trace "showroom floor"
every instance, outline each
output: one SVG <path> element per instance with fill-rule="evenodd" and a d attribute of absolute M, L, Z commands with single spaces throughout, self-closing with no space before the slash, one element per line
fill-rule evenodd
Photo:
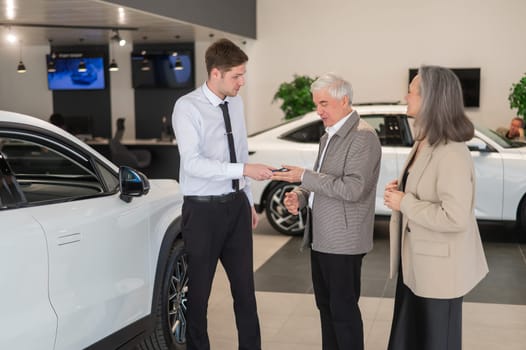
<path fill-rule="evenodd" d="M 254 235 L 255 276 L 263 349 L 280 350 L 308 350 L 321 349 L 319 319 L 312 292 L 308 252 L 299 252 L 300 239 L 279 235 L 263 217 Z M 482 223 L 480 227 L 490 271 L 487 277 L 470 293 L 465 297 L 463 316 L 463 350 L 493 350 L 500 349 L 513 350 L 526 349 L 526 244 L 516 243 L 519 232 L 507 225 Z M 379 219 L 375 226 L 375 249 L 365 257 L 362 273 L 362 295 L 360 303 L 364 325 L 366 350 L 386 350 L 393 310 L 394 280 L 388 279 L 388 245 L 387 222 Z M 223 270 L 220 266 L 217 272 L 209 305 L 209 332 L 212 350 L 230 350 L 237 349 L 236 333 L 229 286 Z"/>

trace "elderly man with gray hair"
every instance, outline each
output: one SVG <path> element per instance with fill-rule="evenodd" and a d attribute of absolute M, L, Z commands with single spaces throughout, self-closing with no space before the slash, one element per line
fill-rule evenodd
<path fill-rule="evenodd" d="M 381 146 L 375 130 L 361 119 L 352 106 L 352 88 L 349 82 L 333 74 L 325 74 L 310 85 L 316 109 L 326 128 L 326 133 L 321 137 L 318 156 L 313 170 L 287 165 L 283 165 L 288 171 L 274 173 L 272 179 L 277 181 L 302 182 L 300 186 L 287 194 L 284 203 L 291 214 L 298 214 L 300 208 L 309 207 L 304 237 L 304 243 L 311 246 L 311 259 L 312 275 L 316 304 L 320 313 L 323 350 L 362 350 L 364 346 L 362 317 L 358 304 L 360 294 L 362 258 L 372 249 L 376 187 L 379 175 L 381 154 Z"/>

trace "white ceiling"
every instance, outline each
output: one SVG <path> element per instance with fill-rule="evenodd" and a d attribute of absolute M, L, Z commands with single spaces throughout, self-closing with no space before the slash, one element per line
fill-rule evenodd
<path fill-rule="evenodd" d="M 15 34 L 23 45 L 34 45 L 47 44 L 50 39 L 54 45 L 67 45 L 78 44 L 82 41 L 84 45 L 108 43 L 113 31 L 109 28 L 121 28 L 120 35 L 136 43 L 188 42 L 208 39 L 211 34 L 217 36 L 225 36 L 236 38 L 236 36 L 216 30 L 128 8 L 123 8 L 98 0 L 0 0 L 0 41 L 5 42 L 3 37 L 9 32 Z M 107 27 L 108 29 L 85 29 L 68 28 L 68 26 Z M 65 28 L 52 28 L 25 26 L 23 25 L 38 25 L 65 26 Z M 241 41 L 246 39 L 238 37 Z"/>

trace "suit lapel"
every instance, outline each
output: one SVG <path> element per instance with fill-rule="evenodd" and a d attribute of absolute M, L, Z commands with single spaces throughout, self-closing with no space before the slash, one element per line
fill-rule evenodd
<path fill-rule="evenodd" d="M 320 141 L 318 153 L 317 158 L 315 162 L 313 170 L 316 171 L 317 171 L 319 164 L 321 155 L 326 144 L 328 139 L 328 135 L 327 132 L 325 132 L 320 139 Z"/>
<path fill-rule="evenodd" d="M 417 185 L 421 177 L 431 158 L 434 149 L 435 148 L 426 144 L 421 148 L 417 157 L 413 162 L 412 167 L 410 171 L 411 175 L 409 176 L 406 185 L 406 189 L 405 187 L 406 192 L 410 192 L 415 193 Z"/>

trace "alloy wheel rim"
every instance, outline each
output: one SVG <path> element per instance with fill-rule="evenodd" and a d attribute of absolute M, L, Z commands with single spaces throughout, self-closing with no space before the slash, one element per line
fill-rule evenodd
<path fill-rule="evenodd" d="M 182 255 L 177 261 L 174 268 L 170 283 L 168 303 L 168 315 L 170 331 L 176 343 L 183 344 L 186 342 L 186 330 L 187 324 L 186 319 L 188 284 L 188 279 L 186 255 Z"/>
<path fill-rule="evenodd" d="M 270 214 L 275 224 L 284 230 L 290 232 L 298 232 L 303 230 L 305 226 L 303 213 L 296 215 L 290 214 L 283 203 L 284 198 L 286 193 L 292 190 L 296 185 L 286 185 L 277 189 L 274 193 L 271 198 L 270 209 Z"/>

